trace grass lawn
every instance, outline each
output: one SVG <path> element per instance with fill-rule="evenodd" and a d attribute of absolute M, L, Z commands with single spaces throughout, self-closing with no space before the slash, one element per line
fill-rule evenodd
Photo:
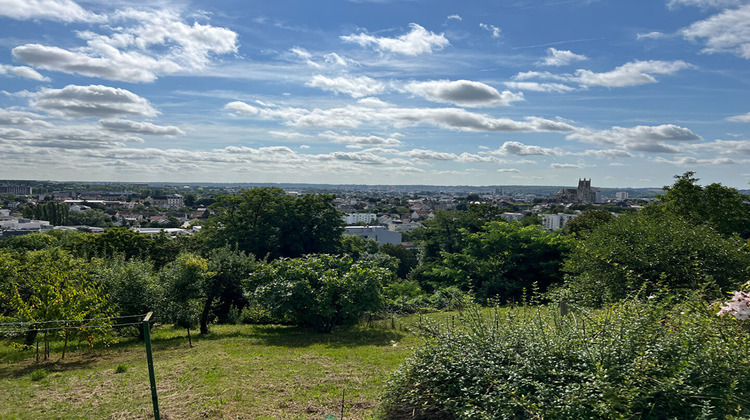
<path fill-rule="evenodd" d="M 194 348 L 189 347 L 185 330 L 160 327 L 151 333 L 161 417 L 167 419 L 216 418 L 239 419 L 322 419 L 331 414 L 340 418 L 343 398 L 345 419 L 368 419 L 375 415 L 382 386 L 390 373 L 411 354 L 412 348 L 420 343 L 419 338 L 399 328 L 367 327 L 338 328 L 331 334 L 317 334 L 305 328 L 281 326 L 215 325 L 209 335 L 192 334 Z M 125 419 L 153 417 L 145 345 L 133 339 L 124 339 L 108 348 L 91 350 L 84 343 L 78 344 L 60 361 L 62 343 L 51 343 L 51 360 L 36 362 L 33 350 L 20 351 L 7 345 L 8 341 L 0 341 L 0 419 L 85 418 Z M 32 381 L 32 372 L 41 369 L 48 371 L 47 377 Z M 115 373 L 118 366 L 125 372 Z"/>

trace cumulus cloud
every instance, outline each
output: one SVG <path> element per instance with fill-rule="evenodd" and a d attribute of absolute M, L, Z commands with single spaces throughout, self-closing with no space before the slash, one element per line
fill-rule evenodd
<path fill-rule="evenodd" d="M 130 133 L 146 135 L 167 136 L 178 136 L 185 135 L 185 132 L 175 126 L 161 126 L 146 122 L 141 122 L 119 119 L 109 119 L 107 120 L 101 120 L 100 125 L 110 131 Z"/>
<path fill-rule="evenodd" d="M 416 95 L 421 96 L 432 101 L 444 103 L 451 103 L 462 106 L 473 107 L 496 106 L 506 106 L 513 102 L 524 100 L 523 94 L 508 91 L 498 92 L 495 88 L 480 82 L 465 80 L 452 81 L 446 80 L 441 80 L 437 81 L 417 82 L 410 83 L 404 86 L 405 90 Z"/>
<path fill-rule="evenodd" d="M 331 140 L 337 143 L 361 147 L 378 145 L 379 146 L 401 146 L 402 142 L 395 137 L 400 136 L 396 133 L 390 137 L 383 137 L 371 135 L 372 136 L 360 136 L 339 134 L 331 131 L 327 131 L 320 134 L 320 136 Z"/>
<path fill-rule="evenodd" d="M 18 20 L 33 20 L 40 19 L 67 22 L 98 22 L 106 20 L 103 16 L 97 15 L 80 7 L 78 4 L 71 0 L 0 0 L 0 15 L 6 16 Z"/>
<path fill-rule="evenodd" d="M 493 25 L 482 23 L 479 24 L 479 25 L 481 29 L 482 29 L 491 33 L 490 34 L 492 38 L 500 38 L 501 34 L 501 28 L 497 27 Z"/>
<path fill-rule="evenodd" d="M 457 14 L 453 14 L 448 16 L 447 19 L 452 20 L 462 21 L 462 20 L 461 16 Z"/>
<path fill-rule="evenodd" d="M 674 61 L 661 61 L 657 60 L 641 61 L 636 60 L 617 67 L 610 71 L 600 73 L 585 69 L 578 69 L 572 74 L 555 74 L 548 72 L 522 72 L 515 75 L 512 80 L 525 81 L 534 79 L 551 80 L 577 84 L 584 88 L 596 86 L 611 87 L 624 87 L 641 85 L 658 82 L 654 75 L 671 75 L 681 70 L 693 68 L 691 64 L 680 60 Z"/>
<path fill-rule="evenodd" d="M 433 50 L 440 50 L 451 44 L 443 34 L 436 34 L 415 23 L 409 24 L 410 32 L 395 38 L 377 37 L 364 33 L 353 35 L 340 36 L 340 39 L 346 42 L 355 43 L 363 47 L 373 45 L 375 49 L 382 52 L 402 54 L 411 56 L 433 52 Z"/>
<path fill-rule="evenodd" d="M 513 168 L 500 168 L 502 169 L 497 169 L 497 172 L 506 173 L 519 173 L 521 172 L 517 169 Z"/>
<path fill-rule="evenodd" d="M 588 150 L 582 154 L 588 156 L 593 156 L 597 158 L 604 158 L 608 159 L 621 158 L 630 158 L 634 156 L 625 150 L 617 149 L 608 149 L 606 150 Z"/>
<path fill-rule="evenodd" d="M 31 99 L 31 106 L 58 116 L 67 117 L 87 117 L 110 118 L 122 116 L 134 116 L 153 117 L 159 113 L 151 106 L 147 100 L 127 90 L 99 85 L 80 86 L 74 85 L 69 85 L 61 89 L 42 89 Z"/>
<path fill-rule="evenodd" d="M 678 153 L 682 150 L 675 146 L 664 143 L 667 142 L 692 142 L 699 141 L 703 139 L 689 129 L 670 124 L 655 126 L 638 126 L 630 128 L 614 127 L 610 130 L 596 130 L 582 129 L 567 136 L 569 139 L 592 143 L 621 146 L 630 151 L 639 151 L 653 153 Z"/>
<path fill-rule="evenodd" d="M 702 51 L 709 54 L 718 53 L 729 53 L 750 60 L 750 3 L 735 9 L 729 9 L 701 21 L 696 22 L 681 30 L 683 38 L 696 42 L 701 39 L 706 44 Z"/>
<path fill-rule="evenodd" d="M 698 148 L 705 150 L 709 150 L 726 155 L 750 155 L 750 141 L 744 140 L 733 140 L 729 141 L 725 140 L 715 140 L 713 143 L 701 144 Z"/>
<path fill-rule="evenodd" d="M 579 69 L 575 73 L 576 79 L 582 86 L 588 86 L 620 87 L 633 86 L 658 82 L 653 74 L 664 74 L 669 75 L 685 69 L 692 68 L 692 65 L 680 60 L 668 62 L 669 61 L 648 60 L 650 61 L 636 61 L 628 63 L 618 67 L 611 71 L 602 73 L 596 73 L 592 71 Z"/>
<path fill-rule="evenodd" d="M 532 155 L 553 156 L 558 154 L 555 150 L 538 146 L 526 145 L 522 143 L 513 141 L 506 141 L 500 148 L 495 151 L 491 152 L 492 153 L 503 155 L 511 155 L 528 156 Z"/>
<path fill-rule="evenodd" d="M 726 118 L 727 121 L 734 122 L 750 122 L 750 113 L 746 113 L 748 114 L 745 114 L 733 116 Z"/>
<path fill-rule="evenodd" d="M 384 84 L 375 80 L 365 76 L 355 77 L 348 76 L 344 77 L 329 78 L 321 75 L 316 75 L 306 84 L 309 86 L 319 88 L 323 90 L 339 93 L 347 94 L 355 98 L 359 98 L 379 94 L 386 88 Z"/>
<path fill-rule="evenodd" d="M 426 124 L 459 131 L 532 132 L 567 132 L 576 131 L 575 127 L 566 122 L 535 117 L 528 117 L 521 121 L 504 118 L 496 118 L 458 108 L 401 108 L 390 106 L 366 106 L 362 104 L 338 108 L 308 110 L 300 108 L 261 108 L 239 101 L 228 103 L 224 108 L 238 115 L 268 119 L 276 118 L 284 120 L 286 124 L 293 126 L 355 128 L 367 122 L 381 125 L 387 122 L 397 127 L 421 124 Z"/>
<path fill-rule="evenodd" d="M 14 125 L 29 126 L 52 127 L 52 124 L 44 121 L 44 117 L 38 114 L 23 111 L 4 109 L 0 107 L 0 125 Z"/>
<path fill-rule="evenodd" d="M 133 82 L 152 82 L 160 75 L 201 70 L 208 65 L 212 56 L 237 52 L 237 34 L 229 29 L 205 25 L 195 22 L 191 25 L 182 22 L 180 16 L 169 11 L 148 12 L 128 9 L 114 14 L 109 19 L 121 25 L 106 26 L 112 34 L 99 34 L 89 31 L 79 31 L 77 36 L 86 42 L 86 46 L 71 50 L 39 44 L 28 44 L 15 47 L 12 51 L 13 57 L 19 61 L 43 69 L 106 79 Z"/>
<path fill-rule="evenodd" d="M 545 66 L 563 66 L 568 65 L 574 62 L 589 60 L 585 55 L 577 54 L 567 50 L 558 50 L 554 48 L 547 48 L 547 56 L 541 60 L 538 64 Z"/>
<path fill-rule="evenodd" d="M 35 70 L 29 67 L 23 66 L 16 66 L 6 65 L 0 64 L 0 76 L 4 75 L 24 78 L 39 81 L 50 81 L 49 78 L 42 75 Z"/>

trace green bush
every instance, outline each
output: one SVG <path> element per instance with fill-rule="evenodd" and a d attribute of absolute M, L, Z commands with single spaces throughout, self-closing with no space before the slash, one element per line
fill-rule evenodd
<path fill-rule="evenodd" d="M 127 372 L 129 366 L 128 364 L 120 363 L 115 368 L 115 373 L 118 374 Z"/>
<path fill-rule="evenodd" d="M 30 375 L 30 379 L 33 381 L 38 381 L 43 379 L 47 377 L 48 376 L 48 372 L 44 369 L 38 369 L 33 371 Z"/>
<path fill-rule="evenodd" d="M 261 266 L 251 277 L 250 284 L 256 286 L 254 296 L 255 301 L 266 307 L 273 318 L 298 325 L 309 325 L 319 332 L 331 332 L 335 325 L 350 322 L 356 322 L 363 312 L 380 310 L 383 302 L 383 285 L 392 282 L 395 275 L 389 270 L 378 266 L 377 262 L 369 261 L 354 262 L 350 257 L 339 257 L 322 254 L 293 259 L 283 258 Z"/>
<path fill-rule="evenodd" d="M 715 298 L 721 296 L 719 292 L 733 290 L 748 279 L 750 272 L 750 254 L 743 249 L 744 241 L 737 237 L 724 237 L 706 225 L 695 225 L 678 216 L 663 211 L 658 207 L 651 207 L 637 213 L 621 216 L 595 229 L 579 242 L 566 261 L 565 270 L 570 274 L 565 280 L 571 296 L 579 302 L 594 306 L 615 302 L 643 289 L 646 294 L 664 287 L 674 291 L 698 290 L 708 284 L 713 286 Z"/>
<path fill-rule="evenodd" d="M 388 418 L 509 419 L 540 418 L 560 419 L 621 418 L 726 418 L 750 415 L 750 333 L 734 319 L 716 317 L 717 306 L 707 307 L 697 298 L 673 306 L 655 299 L 647 302 L 628 301 L 597 312 L 572 312 L 562 317 L 554 307 L 521 308 L 507 312 L 507 316 L 496 319 L 484 319 L 476 308 L 467 311 L 467 326 L 446 332 L 428 334 L 428 342 L 390 378 L 382 405 L 383 415 Z"/>

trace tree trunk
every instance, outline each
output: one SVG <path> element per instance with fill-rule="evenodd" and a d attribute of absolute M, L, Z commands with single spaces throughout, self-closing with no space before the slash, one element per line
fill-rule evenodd
<path fill-rule="evenodd" d="M 187 331 L 189 342 L 189 344 L 191 348 L 193 347 L 191 338 L 190 329 L 188 326 Z"/>
<path fill-rule="evenodd" d="M 61 359 L 64 359 L 68 342 L 68 338 L 69 334 L 68 330 L 65 330 L 65 332 L 64 337 L 65 335 L 64 347 L 63 347 Z"/>
<path fill-rule="evenodd" d="M 206 334 L 209 332 L 208 325 L 208 319 L 210 312 L 211 307 L 214 297 L 211 295 L 206 298 L 206 300 L 200 319 L 200 334 Z"/>

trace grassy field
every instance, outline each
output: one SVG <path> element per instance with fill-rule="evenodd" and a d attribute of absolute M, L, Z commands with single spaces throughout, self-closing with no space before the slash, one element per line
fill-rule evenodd
<path fill-rule="evenodd" d="M 389 374 L 409 355 L 421 339 L 399 327 L 405 320 L 395 320 L 395 330 L 390 320 L 383 320 L 372 327 L 364 326 L 338 329 L 332 334 L 322 335 L 303 328 L 283 326 L 215 325 L 209 335 L 193 334 L 193 348 L 189 347 L 185 330 L 161 327 L 152 332 L 153 351 L 161 416 L 166 419 L 218 418 L 235 419 L 322 419 L 332 414 L 340 419 L 343 399 L 344 419 L 368 419 L 375 415 L 381 390 Z M 52 343 L 50 361 L 36 363 L 34 350 L 19 351 L 0 341 L 0 419 L 88 418 L 124 419 L 153 417 L 145 348 L 143 342 L 127 339 L 108 348 L 92 350 L 80 343 L 60 361 L 62 343 Z M 31 374 L 43 368 L 48 374 L 39 373 Z"/>

